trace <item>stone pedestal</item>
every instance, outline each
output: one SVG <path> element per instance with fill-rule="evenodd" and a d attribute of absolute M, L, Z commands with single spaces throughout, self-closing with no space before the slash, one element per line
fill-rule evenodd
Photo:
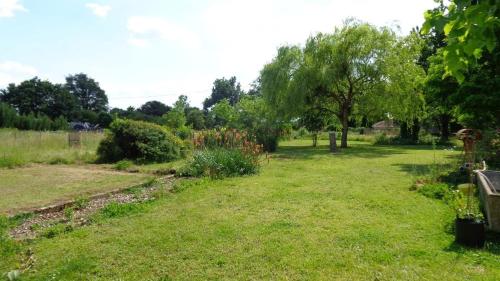
<path fill-rule="evenodd" d="M 336 136 L 336 132 L 329 132 L 329 144 L 330 152 L 334 153 L 337 152 Z"/>

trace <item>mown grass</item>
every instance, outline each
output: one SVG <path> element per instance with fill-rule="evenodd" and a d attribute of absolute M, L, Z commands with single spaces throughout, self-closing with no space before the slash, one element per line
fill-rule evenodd
<path fill-rule="evenodd" d="M 70 147 L 68 140 L 68 132 L 50 132 L 28 131 L 21 131 L 9 129 L 0 129 L 0 168 L 5 167 L 10 168 L 30 163 L 66 164 L 79 163 L 87 163 L 95 161 L 96 157 L 96 150 L 99 143 L 103 137 L 103 133 L 93 132 L 81 132 L 81 143 L 80 147 Z"/>
<path fill-rule="evenodd" d="M 490 239 L 483 250 L 466 249 L 455 244 L 451 226 L 454 216 L 453 211 L 441 201 L 427 198 L 416 192 L 408 191 L 415 177 L 421 176 L 430 163 L 451 161 L 459 153 L 418 146 L 372 146 L 365 143 L 350 143 L 352 147 L 332 156 L 323 140 L 318 148 L 311 148 L 309 140 L 285 142 L 268 164 L 264 165 L 259 175 L 213 181 L 205 179 L 184 181 L 174 194 L 149 204 L 141 211 L 102 220 L 96 224 L 59 235 L 51 239 L 41 239 L 23 247 L 31 247 L 36 257 L 35 269 L 23 275 L 26 280 L 233 280 L 500 280 L 500 242 Z M 0 258 L 0 273 L 13 269 L 15 265 L 9 257 L 3 263 Z"/>
<path fill-rule="evenodd" d="M 12 169 L 0 169 L 0 214 L 11 213 L 36 207 L 41 207 L 64 200 L 74 199 L 80 196 L 87 196 L 99 192 L 128 187 L 140 184 L 151 178 L 153 176 L 136 173 L 120 173 L 107 170 L 103 170 L 95 166 L 38 165 L 30 165 L 32 166 Z"/>

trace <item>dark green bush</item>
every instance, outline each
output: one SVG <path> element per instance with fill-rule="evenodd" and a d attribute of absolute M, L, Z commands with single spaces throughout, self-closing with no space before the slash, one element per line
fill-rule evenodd
<path fill-rule="evenodd" d="M 274 129 L 268 128 L 260 128 L 255 131 L 256 141 L 256 143 L 261 145 L 263 146 L 263 150 L 267 152 L 275 152 L 278 146 L 279 138 L 279 131 Z"/>
<path fill-rule="evenodd" d="M 97 153 L 101 162 L 113 162 L 124 159 L 129 159 L 141 162 L 165 162 L 177 159 L 181 157 L 181 152 L 183 145 L 181 140 L 166 129 L 156 124 L 140 121 L 117 119 L 111 123 L 109 132 L 105 139 L 100 143 Z"/>
<path fill-rule="evenodd" d="M 213 178 L 219 178 L 237 176 L 256 173 L 259 168 L 259 163 L 256 156 L 246 153 L 238 149 L 225 149 L 219 148 L 217 149 L 208 149 L 194 152 L 193 158 L 179 173 L 183 176 L 209 176 Z"/>

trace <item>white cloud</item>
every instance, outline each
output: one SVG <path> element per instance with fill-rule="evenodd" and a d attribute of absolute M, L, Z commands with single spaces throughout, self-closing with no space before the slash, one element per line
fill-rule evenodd
<path fill-rule="evenodd" d="M 127 26 L 132 38 L 128 40 L 131 45 L 142 46 L 147 45 L 147 42 L 153 39 L 158 38 L 169 41 L 178 43 L 184 47 L 193 48 L 199 47 L 200 43 L 197 34 L 179 24 L 172 22 L 160 17 L 151 17 L 133 16 L 128 19 Z"/>
<path fill-rule="evenodd" d="M 18 0 L 0 0 L 0 18 L 3 17 L 13 17 L 16 11 L 25 11 L 26 13 L 27 9 L 24 6 L 20 4 Z"/>
<path fill-rule="evenodd" d="M 28 79 L 32 78 L 38 74 L 38 71 L 32 66 L 22 64 L 18 62 L 10 61 L 6 61 L 4 62 L 0 62 L 0 87 L 4 87 L 11 83 L 17 83 L 22 81 Z"/>
<path fill-rule="evenodd" d="M 85 6 L 91 10 L 96 16 L 101 17 L 106 17 L 110 10 L 111 10 L 111 6 L 107 5 L 102 5 L 94 3 L 86 3 L 86 5 Z"/>
<path fill-rule="evenodd" d="M 140 47 L 146 47 L 150 45 L 150 42 L 146 39 L 137 38 L 136 36 L 132 35 L 131 35 L 128 40 L 128 43 L 133 46 Z"/>

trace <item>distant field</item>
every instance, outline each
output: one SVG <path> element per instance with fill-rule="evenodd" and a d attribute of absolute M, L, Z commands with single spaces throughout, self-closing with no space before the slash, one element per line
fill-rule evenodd
<path fill-rule="evenodd" d="M 0 167 L 13 167 L 23 165 L 29 163 L 46 163 L 55 164 L 86 163 L 94 161 L 96 156 L 96 150 L 100 141 L 103 137 L 103 133 L 89 132 L 82 132 L 81 137 L 81 145 L 77 148 L 70 148 L 68 141 L 68 132 L 49 132 L 27 131 L 22 131 L 7 129 L 0 129 Z"/>
<path fill-rule="evenodd" d="M 94 166 L 40 165 L 31 165 L 33 166 L 11 169 L 0 169 L 0 214 L 11 213 L 17 210 L 25 210 L 31 208 L 45 206 L 62 200 L 73 199 L 76 197 L 119 188 L 124 188 L 140 184 L 151 178 L 151 176 L 140 174 L 125 173 L 103 170 Z"/>

